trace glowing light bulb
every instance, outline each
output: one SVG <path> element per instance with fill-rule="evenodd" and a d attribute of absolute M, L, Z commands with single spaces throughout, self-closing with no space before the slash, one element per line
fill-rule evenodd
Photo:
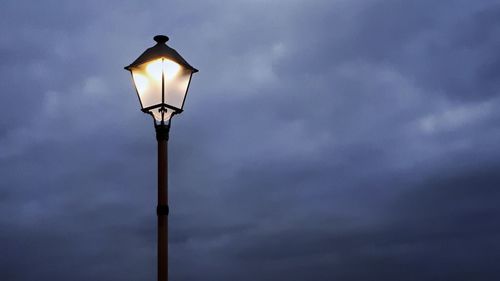
<path fill-rule="evenodd" d="M 154 79 L 158 81 L 161 80 L 162 76 L 162 59 L 158 59 L 149 63 L 146 67 L 146 71 L 149 76 Z"/>
<path fill-rule="evenodd" d="M 165 77 L 165 79 L 170 80 L 172 80 L 180 70 L 180 65 L 172 61 L 165 59 L 163 63 L 163 69 Z"/>
<path fill-rule="evenodd" d="M 141 74 L 135 73 L 133 71 L 133 78 L 136 86 L 139 93 L 143 93 L 148 89 L 149 85 L 148 78 L 145 76 Z"/>
<path fill-rule="evenodd" d="M 166 59 L 158 59 L 149 63 L 146 67 L 146 71 L 148 75 L 149 76 L 157 81 L 161 81 L 162 75 L 162 70 L 164 76 L 166 80 L 171 80 L 176 76 L 180 69 L 180 65 L 170 60 Z"/>

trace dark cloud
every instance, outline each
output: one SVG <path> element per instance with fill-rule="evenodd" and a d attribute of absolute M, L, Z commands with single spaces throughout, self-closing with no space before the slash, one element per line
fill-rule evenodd
<path fill-rule="evenodd" d="M 167 33 L 173 46 L 200 70 L 191 86 L 185 112 L 173 121 L 170 144 L 170 267 L 173 280 L 493 280 L 500 275 L 494 262 L 498 259 L 498 197 L 499 139 L 498 55 L 499 5 L 491 1 L 308 1 L 241 1 L 179 1 L 143 3 L 117 1 L 80 3 L 12 1 L 3 3 L 0 20 L 0 74 L 0 167 L 2 182 L 0 189 L 0 279 L 11 280 L 134 280 L 155 278 L 156 147 L 151 119 L 141 113 L 127 73 L 122 68 L 152 43 L 152 34 Z"/>

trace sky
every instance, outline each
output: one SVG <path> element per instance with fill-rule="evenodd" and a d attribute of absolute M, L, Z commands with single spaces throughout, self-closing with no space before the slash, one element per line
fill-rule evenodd
<path fill-rule="evenodd" d="M 2 0 L 0 10 L 0 279 L 7 281 L 34 280 L 156 280 L 156 143 L 152 118 L 142 113 L 128 73 L 123 68 L 154 44 L 153 35 L 164 34 L 170 37 L 169 45 L 179 51 L 188 62 L 200 70 L 193 78 L 183 113 L 173 119 L 169 144 L 170 242 L 169 263 L 171 280 L 347 281 L 386 280 L 500 280 L 500 110 L 500 1 L 464 0 L 344 0 L 66 1 Z"/>

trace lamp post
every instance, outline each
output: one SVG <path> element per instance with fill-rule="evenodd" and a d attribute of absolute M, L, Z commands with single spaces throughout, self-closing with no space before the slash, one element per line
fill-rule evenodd
<path fill-rule="evenodd" d="M 169 38 L 163 35 L 158 35 L 153 38 L 158 43 L 141 54 L 131 65 L 124 67 L 131 73 L 133 82 L 138 96 L 142 112 L 152 115 L 154 123 L 158 145 L 158 203 L 157 207 L 158 227 L 158 242 L 157 246 L 158 256 L 158 281 L 168 281 L 168 215 L 169 211 L 168 204 L 168 155 L 167 146 L 171 121 L 172 116 L 182 113 L 185 100 L 192 76 L 197 70 L 189 64 L 173 49 L 166 45 Z"/>

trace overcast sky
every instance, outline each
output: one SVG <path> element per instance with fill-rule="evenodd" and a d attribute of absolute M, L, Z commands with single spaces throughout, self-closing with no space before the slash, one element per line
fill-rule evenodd
<path fill-rule="evenodd" d="M 169 45 L 179 51 L 199 71 L 193 79 L 183 113 L 174 118 L 170 136 L 170 275 L 172 280 L 268 281 L 467 280 L 500 280 L 500 5 L 499 1 L 465 0 L 344 0 L 68 1 L 2 0 L 0 10 L 0 281 L 42 280 L 156 280 L 156 142 L 151 118 L 141 112 L 129 75 L 123 68 L 154 43 L 151 37 L 163 33 L 170 37 Z"/>

